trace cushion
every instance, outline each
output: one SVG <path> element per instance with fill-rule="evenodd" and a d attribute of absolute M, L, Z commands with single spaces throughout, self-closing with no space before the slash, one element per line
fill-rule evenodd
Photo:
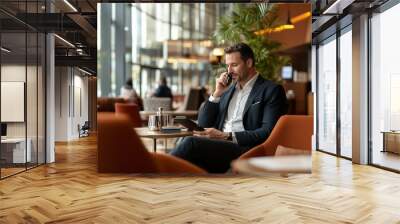
<path fill-rule="evenodd" d="M 311 155 L 311 151 L 310 150 L 298 149 L 286 147 L 279 145 L 278 146 L 276 150 L 275 155 L 276 156 L 284 156 L 301 155 Z"/>

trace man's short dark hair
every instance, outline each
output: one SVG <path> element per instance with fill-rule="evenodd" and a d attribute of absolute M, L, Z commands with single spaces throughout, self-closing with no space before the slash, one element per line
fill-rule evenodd
<path fill-rule="evenodd" d="M 224 50 L 225 54 L 231 54 L 229 53 L 239 52 L 241 56 L 241 59 L 246 62 L 248 59 L 252 59 L 253 65 L 253 67 L 255 63 L 254 54 L 253 50 L 247 44 L 243 43 L 239 43 L 225 48 Z"/>

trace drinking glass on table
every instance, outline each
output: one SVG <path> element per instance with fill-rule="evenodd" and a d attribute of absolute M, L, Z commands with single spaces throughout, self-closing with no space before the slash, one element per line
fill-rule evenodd
<path fill-rule="evenodd" d="M 160 125 L 161 127 L 160 122 L 161 124 L 159 117 L 160 116 L 154 115 L 150 115 L 149 117 L 148 124 L 148 128 L 153 131 L 161 130 L 160 129 Z"/>

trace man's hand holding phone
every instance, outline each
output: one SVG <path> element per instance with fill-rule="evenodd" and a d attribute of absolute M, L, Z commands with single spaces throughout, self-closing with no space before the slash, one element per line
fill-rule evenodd
<path fill-rule="evenodd" d="M 225 72 L 220 75 L 220 76 L 216 81 L 216 89 L 213 94 L 213 97 L 220 97 L 228 88 L 232 81 L 232 73 Z"/>

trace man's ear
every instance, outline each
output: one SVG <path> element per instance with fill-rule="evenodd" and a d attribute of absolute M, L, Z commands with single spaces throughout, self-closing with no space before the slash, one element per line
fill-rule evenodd
<path fill-rule="evenodd" d="M 248 60 L 247 58 L 246 64 L 248 68 L 250 68 L 254 66 L 254 62 L 250 57 Z"/>

